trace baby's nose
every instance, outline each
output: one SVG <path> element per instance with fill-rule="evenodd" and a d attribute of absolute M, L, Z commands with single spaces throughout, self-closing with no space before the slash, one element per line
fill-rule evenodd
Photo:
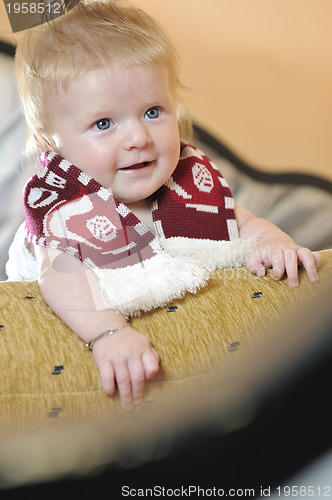
<path fill-rule="evenodd" d="M 131 148 L 143 149 L 150 145 L 152 141 L 149 133 L 148 132 L 147 127 L 143 124 L 138 121 L 127 125 L 124 137 L 124 148 L 127 150 L 133 149 Z"/>

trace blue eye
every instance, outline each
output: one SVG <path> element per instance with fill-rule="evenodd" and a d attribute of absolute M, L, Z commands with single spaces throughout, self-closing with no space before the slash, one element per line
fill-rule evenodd
<path fill-rule="evenodd" d="M 94 124 L 92 128 L 95 130 L 101 131 L 106 130 L 110 128 L 112 122 L 108 119 L 103 119 L 99 120 Z"/>
<path fill-rule="evenodd" d="M 155 119 L 159 117 L 161 112 L 159 108 L 155 107 L 151 107 L 145 114 L 145 118 L 146 117 L 150 119 Z"/>

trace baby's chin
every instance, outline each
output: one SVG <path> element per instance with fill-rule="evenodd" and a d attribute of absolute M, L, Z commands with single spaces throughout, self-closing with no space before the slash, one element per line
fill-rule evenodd
<path fill-rule="evenodd" d="M 128 199 L 124 198 L 123 199 L 117 198 L 119 201 L 130 208 L 131 206 L 135 207 L 139 207 L 139 206 L 143 207 L 150 206 L 152 197 L 152 195 L 150 195 L 145 198 L 142 198 L 140 197 Z"/>

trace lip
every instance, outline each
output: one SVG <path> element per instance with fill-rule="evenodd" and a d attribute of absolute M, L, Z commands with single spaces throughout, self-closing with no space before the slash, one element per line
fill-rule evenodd
<path fill-rule="evenodd" d="M 118 171 L 125 173 L 143 173 L 147 171 L 154 163 L 154 161 L 146 161 L 148 162 L 143 162 L 131 165 L 131 166 L 118 169 Z"/>

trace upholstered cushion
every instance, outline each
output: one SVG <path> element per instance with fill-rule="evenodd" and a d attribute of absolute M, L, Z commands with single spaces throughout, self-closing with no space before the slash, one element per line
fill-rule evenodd
<path fill-rule="evenodd" d="M 300 270 L 300 286 L 294 290 L 289 287 L 286 279 L 275 283 L 269 270 L 265 278 L 258 278 L 250 274 L 246 268 L 223 269 L 214 273 L 208 286 L 195 295 L 190 294 L 175 303 L 131 320 L 132 326 L 149 336 L 161 359 L 161 371 L 146 387 L 144 404 L 136 411 L 150 408 L 177 393 L 185 392 L 218 367 L 229 364 L 240 354 L 257 345 L 277 323 L 314 297 L 332 279 L 332 250 L 322 252 L 322 263 L 319 283 L 311 285 L 304 270 Z M 2 375 L 0 389 L 0 436 L 53 427 L 55 421 L 62 424 L 86 422 L 107 415 L 123 415 L 117 394 L 111 398 L 107 397 L 102 390 L 97 367 L 91 354 L 80 339 L 70 331 L 42 300 L 37 282 L 2 282 L 0 286 L 0 367 Z"/>

